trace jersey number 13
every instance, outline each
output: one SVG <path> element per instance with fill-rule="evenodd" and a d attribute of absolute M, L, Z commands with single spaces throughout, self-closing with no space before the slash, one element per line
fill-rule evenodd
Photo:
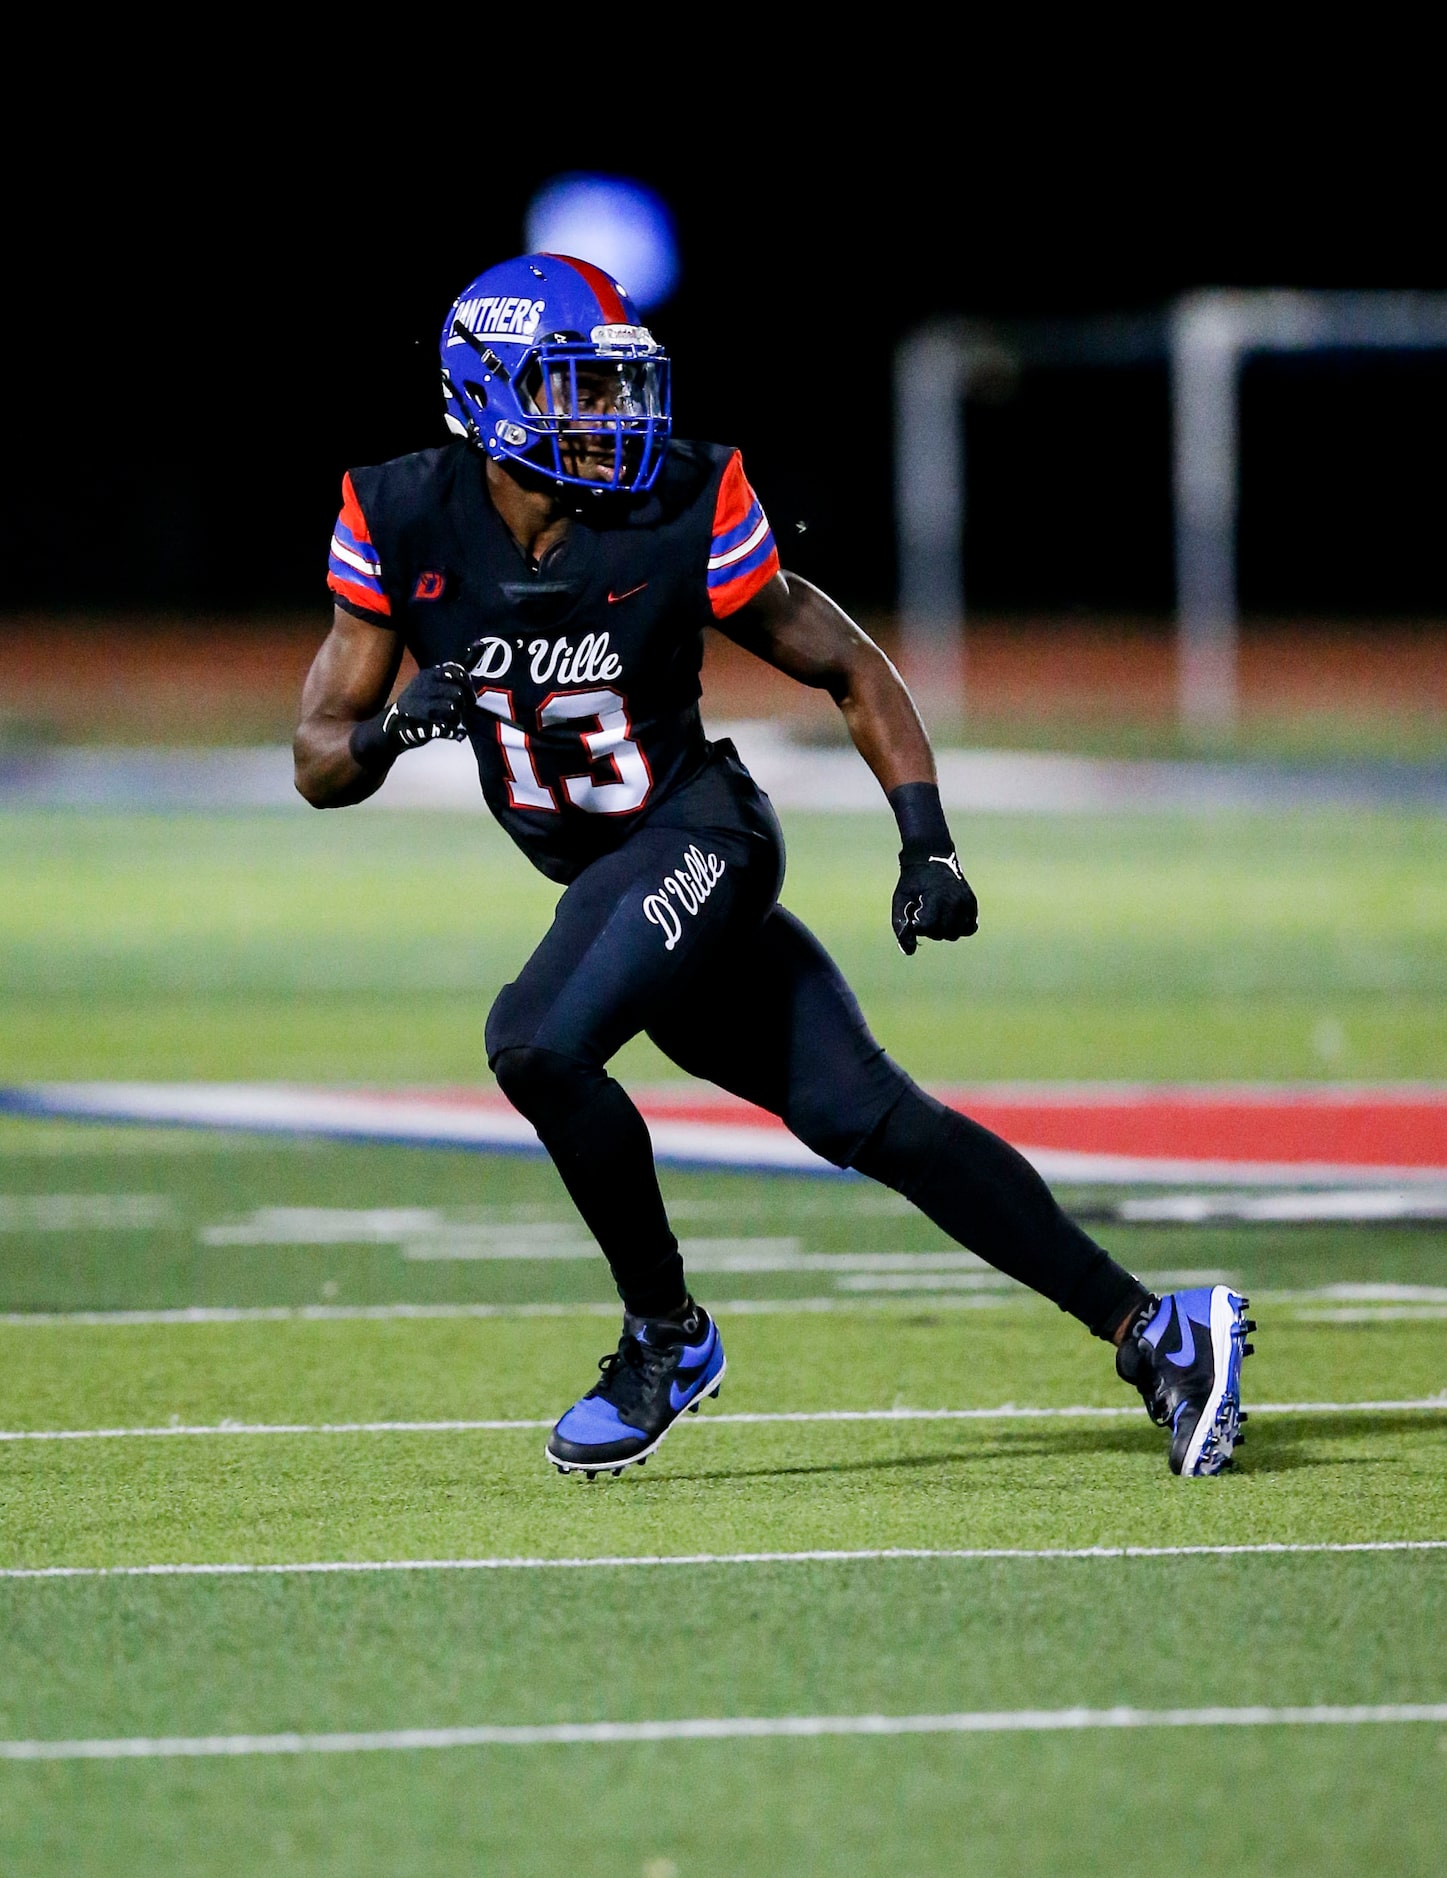
<path fill-rule="evenodd" d="M 589 770 L 560 777 L 558 783 L 573 806 L 588 813 L 617 814 L 633 812 L 644 803 L 653 781 L 645 754 L 632 737 L 626 698 L 609 688 L 551 692 L 536 709 L 538 732 L 560 723 L 577 720 L 579 739 L 590 763 L 610 762 L 614 775 L 600 779 Z M 511 807 L 558 813 L 560 805 L 552 787 L 540 780 L 528 731 L 518 723 L 511 690 L 487 687 L 476 692 L 477 706 L 495 716 L 498 741 L 506 770 Z"/>

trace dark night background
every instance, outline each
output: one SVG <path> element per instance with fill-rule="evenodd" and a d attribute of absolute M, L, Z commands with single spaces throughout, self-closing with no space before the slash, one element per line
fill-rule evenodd
<path fill-rule="evenodd" d="M 1166 91 L 1132 108 L 1021 83 L 1003 101 L 975 74 L 963 80 L 954 131 L 948 85 L 916 108 L 896 95 L 884 125 L 839 108 L 823 86 L 813 115 L 750 104 L 677 111 L 660 133 L 640 139 L 460 133 L 445 111 L 331 133 L 326 109 L 292 120 L 279 98 L 214 109 L 212 100 L 84 114 L 84 140 L 15 168 L 7 323 L 5 488 L 0 506 L 0 613 L 323 610 L 326 546 L 344 468 L 443 440 L 434 341 L 443 311 L 472 273 L 522 248 L 525 206 L 540 183 L 583 167 L 636 177 L 662 192 L 676 215 L 683 260 L 679 289 L 648 318 L 674 356 L 677 431 L 738 444 L 792 564 L 866 615 L 894 601 L 890 371 L 895 343 L 919 322 L 943 313 L 1004 320 L 1152 310 L 1202 285 L 1436 289 L 1447 283 L 1435 196 L 1440 159 L 1426 136 L 1329 95 L 1285 111 L 1227 96 L 1228 147 L 1182 138 Z M 1441 547 L 1447 356 L 1342 355 L 1249 363 L 1243 386 L 1242 602 L 1248 615 L 1403 619 L 1447 616 L 1447 565 Z M 971 404 L 969 607 L 998 614 L 1169 615 L 1172 587 L 1165 366 L 1029 372 L 1001 400 Z"/>

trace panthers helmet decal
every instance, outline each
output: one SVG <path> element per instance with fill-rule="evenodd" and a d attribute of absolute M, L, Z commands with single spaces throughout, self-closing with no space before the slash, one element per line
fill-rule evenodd
<path fill-rule="evenodd" d="M 668 358 L 619 284 L 595 265 L 569 256 L 534 253 L 493 266 L 470 282 L 449 309 L 439 338 L 446 426 L 489 457 L 510 459 L 555 482 L 606 492 L 650 489 L 661 467 L 671 425 Z"/>

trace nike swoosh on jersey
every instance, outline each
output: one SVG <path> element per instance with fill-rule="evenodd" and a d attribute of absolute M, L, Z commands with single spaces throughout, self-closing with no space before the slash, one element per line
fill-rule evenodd
<path fill-rule="evenodd" d="M 649 583 L 645 581 L 632 588 L 619 592 L 609 591 L 607 596 L 608 604 L 617 603 L 635 594 L 644 590 Z"/>

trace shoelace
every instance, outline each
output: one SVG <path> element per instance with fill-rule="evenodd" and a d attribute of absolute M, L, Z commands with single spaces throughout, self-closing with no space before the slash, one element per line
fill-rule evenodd
<path fill-rule="evenodd" d="M 637 1400 L 645 1393 L 659 1371 L 666 1366 L 671 1350 L 645 1345 L 637 1338 L 625 1333 L 616 1349 L 599 1359 L 600 1382 L 590 1394 L 605 1394 L 614 1399 Z"/>

